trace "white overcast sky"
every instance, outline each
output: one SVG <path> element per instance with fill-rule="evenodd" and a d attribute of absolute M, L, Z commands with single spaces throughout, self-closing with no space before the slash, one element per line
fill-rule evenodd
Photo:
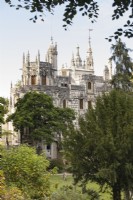
<path fill-rule="evenodd" d="M 111 44 L 105 38 L 112 34 L 118 28 L 128 20 L 126 16 L 120 20 L 112 23 L 111 18 L 112 13 L 111 4 L 112 1 L 108 0 L 100 0 L 101 4 L 100 15 L 96 23 L 92 24 L 87 17 L 82 17 L 80 13 L 76 16 L 73 22 L 73 25 L 68 27 L 68 30 L 66 31 L 62 28 L 63 23 L 62 21 L 63 7 L 59 7 L 55 12 L 54 16 L 47 13 L 45 17 L 45 22 L 41 22 L 40 19 L 36 24 L 29 20 L 32 16 L 29 12 L 25 10 L 21 10 L 17 11 L 13 8 L 11 8 L 2 0 L 0 2 L 0 96 L 9 97 L 10 90 L 10 86 L 11 82 L 14 84 L 21 79 L 22 57 L 23 53 L 30 52 L 31 61 L 35 61 L 38 50 L 40 50 L 41 61 L 45 61 L 45 55 L 50 43 L 51 34 L 53 36 L 54 42 L 57 42 L 58 50 L 58 65 L 59 69 L 63 64 L 69 66 L 71 61 L 72 53 L 76 54 L 76 50 L 77 44 L 80 48 L 80 55 L 82 60 L 85 60 L 88 46 L 89 29 L 94 29 L 91 33 L 91 44 L 93 52 L 95 75 L 103 75 L 104 66 L 108 63 L 108 58 L 112 55 L 110 50 Z M 129 39 L 123 38 L 123 42 L 125 42 L 127 47 L 133 49 L 133 39 Z M 131 56 L 133 59 L 133 51 Z"/>

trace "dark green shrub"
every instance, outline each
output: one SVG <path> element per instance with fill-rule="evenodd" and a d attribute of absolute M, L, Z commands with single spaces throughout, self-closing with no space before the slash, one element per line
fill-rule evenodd
<path fill-rule="evenodd" d="M 100 199 L 100 195 L 99 195 L 97 191 L 96 193 L 96 191 L 91 189 L 87 189 L 87 193 L 90 198 L 90 200 L 99 200 Z"/>
<path fill-rule="evenodd" d="M 88 194 L 83 194 L 78 190 L 74 189 L 76 188 L 72 186 L 64 186 L 51 195 L 51 199 L 54 200 L 91 200 L 88 196 Z"/>
<path fill-rule="evenodd" d="M 49 168 L 48 169 L 50 170 L 54 168 L 55 166 L 57 168 L 58 172 L 59 173 L 63 172 L 65 168 L 63 161 L 60 159 L 51 159 L 50 162 Z"/>

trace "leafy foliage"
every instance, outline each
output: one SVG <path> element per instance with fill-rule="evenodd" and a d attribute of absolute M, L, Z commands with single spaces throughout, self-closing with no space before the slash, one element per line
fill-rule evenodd
<path fill-rule="evenodd" d="M 0 199 L 4 198 L 6 191 L 6 189 L 5 178 L 2 170 L 0 170 Z"/>
<path fill-rule="evenodd" d="M 112 188 L 113 200 L 117 199 L 121 200 L 120 193 L 123 190 L 129 189 L 129 191 L 132 186 L 133 176 L 133 154 L 132 150 L 133 146 L 133 95 L 120 91 L 113 90 L 109 93 L 97 98 L 96 104 L 95 108 L 91 108 L 86 114 L 85 117 L 81 117 L 79 120 L 79 130 L 75 130 L 72 126 L 64 140 L 64 148 L 67 156 L 71 162 L 73 170 L 73 174 L 76 182 L 81 181 L 85 184 L 90 180 L 98 183 L 102 186 L 107 185 Z"/>
<path fill-rule="evenodd" d="M 8 100 L 2 97 L 0 97 L 0 124 L 3 124 L 4 122 L 4 115 L 7 113 L 8 109 Z"/>
<path fill-rule="evenodd" d="M 49 169 L 57 168 L 58 173 L 59 173 L 63 172 L 64 168 L 64 164 L 62 160 L 63 159 L 58 158 L 56 159 L 52 159 L 50 160 L 50 164 L 48 168 Z"/>
<path fill-rule="evenodd" d="M 8 120 L 13 120 L 13 125 L 15 126 L 16 130 L 20 130 L 22 138 L 24 135 L 26 138 L 25 131 L 26 133 L 28 138 L 27 139 L 28 143 L 33 144 L 33 146 L 35 142 L 40 141 L 44 140 L 49 143 L 53 140 L 55 136 L 55 132 L 60 132 L 65 131 L 66 128 L 69 123 L 72 123 L 72 119 L 74 118 L 74 113 L 71 109 L 67 108 L 66 109 L 58 108 L 54 107 L 51 97 L 43 93 L 31 92 L 27 92 L 23 98 L 19 99 L 15 106 L 16 107 L 16 111 L 10 116 L 9 116 Z"/>
<path fill-rule="evenodd" d="M 7 187 L 6 182 L 5 184 L 5 179 L 4 174 L 2 170 L 0 170 L 0 199 L 3 200 L 7 200 L 5 199 L 12 200 L 25 200 L 24 194 L 23 196 L 21 189 L 20 191 L 17 187 L 11 186 L 13 187 Z"/>
<path fill-rule="evenodd" d="M 54 9 L 58 6 L 65 5 L 65 7 L 63 16 L 64 26 L 66 30 L 67 26 L 68 25 L 72 25 L 73 18 L 76 16 L 77 12 L 81 12 L 82 16 L 86 16 L 90 19 L 92 23 L 95 22 L 98 16 L 99 6 L 98 1 L 92 0 L 60 0 L 56 1 L 52 0 L 49 1 L 45 0 L 18 0 L 18 4 L 13 4 L 15 3 L 11 0 L 5 0 L 5 2 L 9 4 L 12 7 L 16 7 L 17 10 L 21 8 L 23 8 L 30 11 L 31 13 L 35 13 L 35 15 L 29 20 L 31 20 L 35 23 L 39 16 L 43 22 L 44 18 L 45 12 L 49 12 L 52 14 L 54 13 Z M 124 36 L 129 38 L 133 37 L 133 21 L 131 20 L 133 17 L 133 4 L 132 0 L 113 0 L 112 2 L 112 6 L 114 9 L 112 16 L 112 20 L 116 20 L 123 16 L 127 11 L 130 11 L 129 18 L 126 24 L 124 24 L 123 28 L 118 28 L 114 35 L 107 38 L 110 41 L 112 41 L 112 38 L 118 39 L 120 36 L 124 35 Z M 102 7 L 102 2 L 101 5 Z"/>
<path fill-rule="evenodd" d="M 72 199 L 73 200 L 91 200 L 87 194 L 83 194 L 79 191 L 77 190 L 72 186 L 64 186 L 61 188 L 56 192 L 52 194 L 51 199 L 56 200 L 68 200 Z"/>
<path fill-rule="evenodd" d="M 47 167 L 49 166 L 49 162 L 46 159 L 44 155 L 37 155 L 34 149 L 30 147 L 26 146 L 21 146 L 17 147 L 13 147 L 8 150 L 6 150 L 6 149 L 2 151 L 1 166 L 4 173 L 6 183 L 9 187 L 13 185 L 18 188 L 24 193 L 28 194 L 30 198 L 35 199 L 40 199 L 50 195 L 50 187 L 49 178 L 50 174 L 47 171 Z"/>
<path fill-rule="evenodd" d="M 133 83 L 132 82 L 133 77 L 132 73 L 133 69 L 133 63 L 128 53 L 130 49 L 127 49 L 125 43 L 124 43 L 119 39 L 114 46 L 113 44 L 112 47 L 112 55 L 110 59 L 112 61 L 115 63 L 115 69 L 116 71 L 112 78 L 112 80 L 111 82 L 115 89 L 124 89 L 122 90 L 126 91 L 132 90 Z"/>

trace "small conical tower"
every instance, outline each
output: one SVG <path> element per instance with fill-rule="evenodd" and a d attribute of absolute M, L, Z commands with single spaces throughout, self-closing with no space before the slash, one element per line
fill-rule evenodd
<path fill-rule="evenodd" d="M 77 51 L 75 61 L 76 68 L 82 68 L 82 62 L 79 52 L 79 46 L 77 46 Z"/>
<path fill-rule="evenodd" d="M 26 57 L 26 64 L 28 68 L 30 64 L 30 55 L 29 50 Z"/>
<path fill-rule="evenodd" d="M 86 64 L 86 70 L 89 70 L 91 74 L 94 74 L 94 67 L 93 58 L 91 45 L 91 41 L 90 32 L 92 29 L 89 29 L 89 47 L 87 51 Z"/>
<path fill-rule="evenodd" d="M 39 59 L 37 59 L 39 64 L 40 64 L 40 51 L 38 49 L 38 54 L 37 58 Z"/>
<path fill-rule="evenodd" d="M 23 85 L 29 85 L 30 81 L 30 55 L 29 50 L 26 56 L 26 62 L 23 68 L 22 81 Z"/>
<path fill-rule="evenodd" d="M 72 52 L 71 64 L 72 69 L 75 65 L 74 54 Z"/>
<path fill-rule="evenodd" d="M 71 66 L 71 74 L 72 78 L 75 78 L 75 65 L 74 54 L 72 53 Z"/>
<path fill-rule="evenodd" d="M 53 38 L 51 36 L 51 43 L 47 52 L 45 60 L 47 60 L 45 61 L 51 63 L 53 68 L 56 69 L 57 69 L 57 57 L 58 53 L 57 50 L 57 46 L 56 42 L 54 46 L 53 42 Z"/>
<path fill-rule="evenodd" d="M 107 65 L 106 64 L 104 71 L 104 80 L 107 81 L 109 80 L 109 69 Z"/>
<path fill-rule="evenodd" d="M 27 58 L 25 58 L 25 53 L 23 53 L 23 61 L 22 74 L 22 85 L 25 85 L 26 83 L 27 69 L 27 68 L 29 65 L 29 64 L 28 61 L 29 63 L 28 59 L 29 59 L 27 54 Z"/>

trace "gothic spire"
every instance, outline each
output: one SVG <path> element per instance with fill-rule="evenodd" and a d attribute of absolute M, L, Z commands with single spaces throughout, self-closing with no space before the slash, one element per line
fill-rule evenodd
<path fill-rule="evenodd" d="M 71 67 L 75 66 L 74 55 L 74 53 L 72 53 L 71 63 Z"/>
<path fill-rule="evenodd" d="M 40 51 L 38 49 L 38 62 L 40 62 Z"/>
<path fill-rule="evenodd" d="M 92 29 L 89 29 L 89 47 L 87 51 L 86 65 L 86 69 L 92 71 L 93 74 L 94 72 L 93 59 L 92 50 L 91 46 L 91 42 L 90 31 L 92 31 Z"/>
<path fill-rule="evenodd" d="M 75 62 L 76 62 L 76 67 L 79 67 L 77 68 L 82 67 L 82 61 L 80 57 L 79 50 L 79 46 L 77 46 L 77 50 Z"/>
<path fill-rule="evenodd" d="M 26 61 L 29 66 L 30 60 L 30 54 L 28 50 Z"/>
<path fill-rule="evenodd" d="M 23 66 L 25 63 L 25 53 L 23 53 Z"/>

